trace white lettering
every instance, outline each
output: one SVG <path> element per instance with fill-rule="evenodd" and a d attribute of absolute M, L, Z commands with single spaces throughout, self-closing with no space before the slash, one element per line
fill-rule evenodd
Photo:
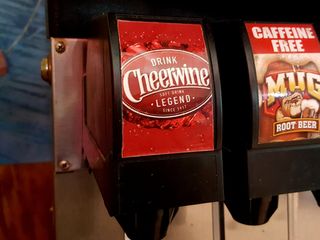
<path fill-rule="evenodd" d="M 314 39 L 315 38 L 314 33 L 311 28 L 306 28 L 306 32 L 309 39 Z"/>
<path fill-rule="evenodd" d="M 182 95 L 178 96 L 170 97 L 158 99 L 155 100 L 156 105 L 158 108 L 163 107 L 167 107 L 179 105 L 192 102 L 191 101 L 191 96 L 189 95 Z M 179 107 L 181 107 L 180 105 Z"/>
<path fill-rule="evenodd" d="M 263 28 L 257 27 L 252 27 L 252 33 L 255 39 L 263 39 L 261 38 L 267 39 L 314 39 L 316 38 L 314 32 L 312 28 L 296 27 L 261 27 Z"/>
<path fill-rule="evenodd" d="M 288 121 L 290 122 L 277 123 L 276 128 L 276 133 L 278 133 L 286 131 L 294 130 L 296 126 L 297 122 L 293 121 Z"/>
<path fill-rule="evenodd" d="M 263 38 L 263 34 L 262 33 L 261 28 L 257 27 L 253 27 L 252 30 L 253 35 L 256 39 L 260 39 Z"/>
<path fill-rule="evenodd" d="M 303 121 L 299 121 L 298 124 L 298 128 L 301 129 L 317 129 L 317 123 L 316 121 L 304 120 Z"/>
<path fill-rule="evenodd" d="M 151 71 L 149 74 L 145 73 L 141 73 L 141 70 L 139 69 L 130 70 L 125 73 L 123 77 L 123 90 L 129 101 L 136 103 L 141 102 L 145 95 L 152 93 L 155 93 L 164 89 L 177 87 L 182 86 L 193 86 L 196 88 L 198 87 L 210 89 L 210 81 L 209 72 L 207 68 L 200 68 L 202 69 L 188 67 L 185 63 L 182 68 L 171 68 L 161 69 L 158 71 Z M 132 86 L 138 86 L 139 94 L 133 94 Z M 155 60 L 151 60 L 151 63 L 155 63 L 157 61 L 155 57 Z M 137 91 L 136 89 L 133 91 Z"/>
<path fill-rule="evenodd" d="M 176 57 L 177 56 L 168 56 L 164 57 L 152 58 L 150 60 L 152 66 L 154 67 L 158 65 L 167 65 L 178 64 Z"/>
<path fill-rule="evenodd" d="M 131 102 L 136 103 L 140 102 L 141 101 L 141 97 L 140 99 L 135 99 L 132 94 L 129 85 L 129 76 L 132 72 L 135 77 L 136 77 L 136 71 L 138 70 L 131 70 L 126 72 L 123 78 L 123 86 L 124 92 L 127 97 Z M 142 82 L 138 78 L 140 90 L 141 95 L 145 94 L 146 93 L 143 87 L 143 86 Z"/>
<path fill-rule="evenodd" d="M 275 39 L 277 40 L 271 40 L 272 45 L 274 53 L 275 52 L 303 52 L 305 51 L 302 44 L 302 40 L 281 40 Z"/>
<path fill-rule="evenodd" d="M 200 71 L 200 76 L 201 84 L 205 86 L 209 86 L 210 83 L 209 74 L 208 70 L 206 68 L 202 68 Z"/>
<path fill-rule="evenodd" d="M 151 63 L 153 67 L 157 65 L 156 61 L 153 57 L 151 60 Z"/>

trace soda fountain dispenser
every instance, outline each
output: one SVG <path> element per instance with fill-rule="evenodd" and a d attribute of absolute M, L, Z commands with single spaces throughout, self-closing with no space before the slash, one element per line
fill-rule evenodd
<path fill-rule="evenodd" d="M 130 239 L 159 239 L 164 237 L 168 225 L 178 206 L 221 200 L 223 199 L 220 142 L 218 135 L 221 133 L 219 107 L 217 107 L 219 82 L 213 43 L 206 27 L 200 19 L 192 20 L 169 18 L 133 17 L 126 15 L 109 15 L 108 18 L 101 19 L 97 25 L 98 39 L 88 39 L 87 73 L 85 86 L 86 124 L 86 131 L 92 140 L 96 142 L 102 154 L 97 163 L 84 146 L 84 151 L 94 172 L 110 214 L 115 216 Z M 96 67 L 98 54 L 102 62 L 101 69 Z"/>
<path fill-rule="evenodd" d="M 220 65 L 224 115 L 223 154 L 224 159 L 226 204 L 234 218 L 240 222 L 253 225 L 266 223 L 277 208 L 279 194 L 319 189 L 320 185 L 319 171 L 320 137 L 319 115 L 320 99 L 320 45 L 314 26 L 310 23 L 252 22 L 229 21 L 217 25 L 215 29 L 218 56 Z"/>
<path fill-rule="evenodd" d="M 214 43 L 209 26 L 203 18 L 150 17 L 146 15 L 140 15 L 108 13 L 92 20 L 90 30 L 79 35 L 86 38 L 77 39 L 56 37 L 52 39 L 52 56 L 53 86 L 56 158 L 59 171 L 68 170 L 75 170 L 76 163 L 61 162 L 58 145 L 71 143 L 65 139 L 71 138 L 82 145 L 80 151 L 82 159 L 86 159 L 96 179 L 109 214 L 116 218 L 130 239 L 162 239 L 165 235 L 169 224 L 180 206 L 223 200 L 221 136 L 221 107 L 219 75 Z M 76 110 L 75 117 L 69 128 L 60 129 L 67 123 L 62 118 Z M 74 128 L 80 123 L 82 127 L 74 137 L 67 129 Z M 66 62 L 72 62 L 72 68 L 64 69 Z M 77 107 L 72 108 L 74 100 Z"/>

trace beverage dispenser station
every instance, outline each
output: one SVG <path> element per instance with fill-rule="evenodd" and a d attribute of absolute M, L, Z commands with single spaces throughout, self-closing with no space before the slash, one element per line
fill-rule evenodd
<path fill-rule="evenodd" d="M 230 14 L 226 6 L 212 10 L 204 7 L 204 1 L 195 6 L 182 5 L 177 1 L 165 1 L 161 6 L 145 1 L 70 1 L 48 0 L 48 31 L 51 43 L 51 55 L 43 61 L 43 77 L 52 84 L 53 94 L 54 150 L 57 173 L 65 173 L 87 168 L 93 173 L 109 215 L 114 216 L 128 237 L 133 240 L 164 239 L 170 223 L 181 206 L 221 201 L 220 210 L 216 210 L 219 224 L 212 229 L 220 233 L 214 238 L 224 240 L 223 200 L 235 221 L 250 225 L 265 224 L 277 209 L 279 194 L 311 190 L 319 200 L 320 179 L 319 175 L 320 133 L 319 119 L 320 109 L 320 47 L 316 29 L 319 19 L 301 15 L 299 23 L 284 15 L 279 19 L 265 15 Z"/>
<path fill-rule="evenodd" d="M 225 203 L 233 217 L 238 221 L 245 224 L 254 225 L 263 224 L 267 222 L 278 207 L 278 194 L 319 189 L 320 180 L 317 171 L 319 167 L 319 115 L 320 47 L 318 38 L 313 24 L 307 23 L 257 22 L 226 22 L 216 26 L 216 39 L 219 63 L 221 71 L 221 81 L 223 101 L 223 155 L 225 174 L 224 181 L 226 198 Z"/>
<path fill-rule="evenodd" d="M 110 216 L 114 216 L 128 237 L 133 240 L 152 239 L 161 239 L 165 237 L 169 225 L 180 206 L 218 201 L 223 201 L 223 178 L 221 140 L 221 100 L 219 74 L 214 43 L 208 23 L 201 17 L 182 18 L 167 16 L 153 16 L 146 10 L 140 16 L 119 12 L 115 9 L 91 21 L 85 33 L 62 33 L 50 32 L 52 49 L 51 58 L 55 145 L 55 157 L 58 172 L 75 171 L 87 163 L 97 182 L 106 207 Z M 52 6 L 57 2 L 49 2 L 49 12 Z"/>
<path fill-rule="evenodd" d="M 220 101 L 219 79 L 213 43 L 202 20 L 188 20 L 169 18 L 131 17 L 127 15 L 110 15 L 98 22 L 97 38 L 88 39 L 86 77 L 84 85 L 85 97 L 84 141 L 89 144 L 84 146 L 84 152 L 95 175 L 110 215 L 114 216 L 131 239 L 159 239 L 165 236 L 166 229 L 178 206 L 223 200 L 221 151 L 220 132 Z M 91 152 L 93 145 L 97 146 L 96 153 Z M 97 58 L 101 59 L 101 65 L 97 65 Z"/>

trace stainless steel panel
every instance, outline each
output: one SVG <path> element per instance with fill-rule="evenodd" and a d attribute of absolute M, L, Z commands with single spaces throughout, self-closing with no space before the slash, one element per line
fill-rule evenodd
<path fill-rule="evenodd" d="M 299 194 L 297 193 L 290 193 L 292 194 L 287 194 L 287 211 L 288 231 L 288 240 L 297 240 L 297 232 L 298 216 L 299 198 Z"/>
<path fill-rule="evenodd" d="M 61 39 L 51 38 L 52 58 L 52 78 L 53 100 L 53 104 L 54 140 L 54 156 L 56 164 L 56 169 L 58 172 L 63 171 L 71 171 L 79 169 L 83 166 L 82 155 L 82 132 L 83 110 L 83 80 L 84 74 L 85 52 L 86 40 L 76 39 Z"/>

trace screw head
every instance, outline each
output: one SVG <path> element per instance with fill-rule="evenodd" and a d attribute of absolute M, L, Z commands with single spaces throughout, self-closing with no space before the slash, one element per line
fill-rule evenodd
<path fill-rule="evenodd" d="M 66 48 L 65 45 L 63 41 L 58 41 L 55 45 L 55 49 L 57 53 L 61 53 L 60 54 L 64 52 Z"/>
<path fill-rule="evenodd" d="M 66 171 L 70 169 L 71 165 L 69 161 L 65 160 L 61 160 L 59 163 L 60 170 L 61 169 L 64 171 Z"/>

